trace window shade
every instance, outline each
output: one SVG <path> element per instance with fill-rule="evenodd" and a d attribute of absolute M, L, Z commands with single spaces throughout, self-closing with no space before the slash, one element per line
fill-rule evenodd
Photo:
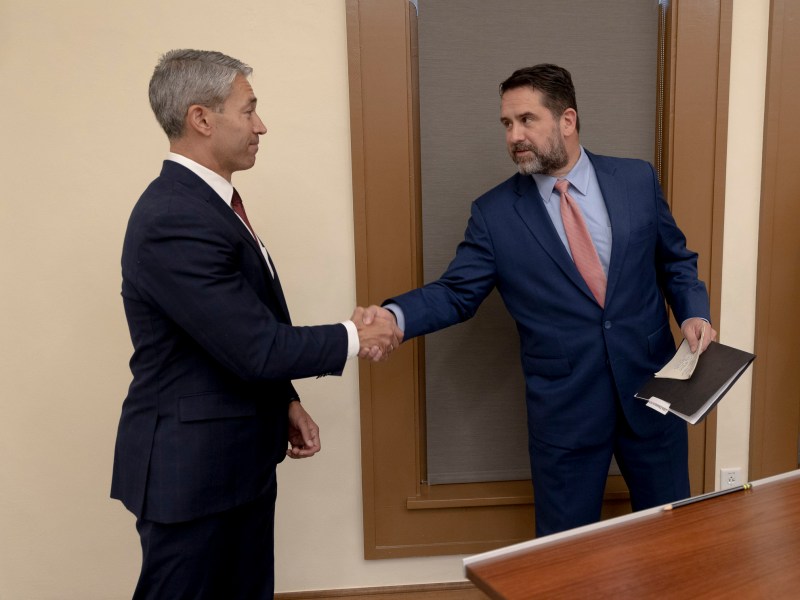
<path fill-rule="evenodd" d="M 419 61 L 424 281 L 434 281 L 445 269 L 463 236 L 472 200 L 516 172 L 506 150 L 503 130 L 499 122 L 498 84 L 518 68 L 545 62 L 557 63 L 571 71 L 576 89 L 582 145 L 595 153 L 654 160 L 657 84 L 659 3 L 655 0 L 616 0 L 612 2 L 547 0 L 453 1 L 419 0 Z M 426 337 L 427 478 L 430 484 L 523 479 L 529 478 L 524 388 L 516 327 L 494 291 L 472 320 Z"/>

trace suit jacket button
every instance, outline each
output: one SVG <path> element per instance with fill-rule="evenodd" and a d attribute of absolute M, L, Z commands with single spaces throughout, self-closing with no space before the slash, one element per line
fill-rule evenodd
<path fill-rule="evenodd" d="M 612 325 L 611 321 L 605 321 L 604 324 L 604 328 L 608 330 L 609 329 L 611 329 Z"/>

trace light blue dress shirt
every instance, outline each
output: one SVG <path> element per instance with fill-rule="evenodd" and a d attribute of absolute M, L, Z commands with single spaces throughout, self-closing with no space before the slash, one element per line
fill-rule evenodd
<path fill-rule="evenodd" d="M 564 178 L 570 183 L 569 193 L 574 198 L 580 209 L 601 262 L 604 271 L 607 277 L 608 273 L 612 243 L 612 235 L 610 221 L 594 168 L 581 146 L 580 157 L 575 165 Z M 557 178 L 550 175 L 534 174 L 532 176 L 544 201 L 544 205 L 558 234 L 567 250 L 571 254 L 563 223 L 560 208 L 560 193 L 554 188 Z"/>

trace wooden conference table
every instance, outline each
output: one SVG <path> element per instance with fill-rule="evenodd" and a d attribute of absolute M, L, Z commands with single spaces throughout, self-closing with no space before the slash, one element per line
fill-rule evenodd
<path fill-rule="evenodd" d="M 467 577 L 490 598 L 508 600 L 544 598 L 587 599 L 611 598 L 620 599 L 689 599 L 702 598 L 769 599 L 800 598 L 800 474 L 799 470 L 754 482 L 752 488 L 706 499 L 669 510 L 659 507 L 467 558 L 463 561 Z"/>

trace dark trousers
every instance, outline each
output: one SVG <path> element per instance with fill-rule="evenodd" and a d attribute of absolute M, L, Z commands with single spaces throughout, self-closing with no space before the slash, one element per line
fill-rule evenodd
<path fill-rule="evenodd" d="M 537 537 L 600 521 L 604 491 L 611 459 L 613 454 L 630 491 L 632 509 L 637 511 L 672 502 L 689 496 L 688 451 L 688 435 L 686 423 L 677 417 L 665 416 L 670 422 L 668 428 L 656 438 L 641 438 L 631 430 L 620 410 L 616 430 L 611 432 L 607 443 L 594 447 L 571 449 L 560 448 L 533 440 L 530 447 Z"/>
<path fill-rule="evenodd" d="M 277 486 L 274 478 L 269 492 L 254 501 L 227 511 L 187 522 L 170 524 L 157 523 L 143 519 L 136 520 L 143 551 L 143 560 L 141 574 L 133 596 L 134 600 L 260 600 L 273 598 L 274 582 L 274 515 Z"/>

